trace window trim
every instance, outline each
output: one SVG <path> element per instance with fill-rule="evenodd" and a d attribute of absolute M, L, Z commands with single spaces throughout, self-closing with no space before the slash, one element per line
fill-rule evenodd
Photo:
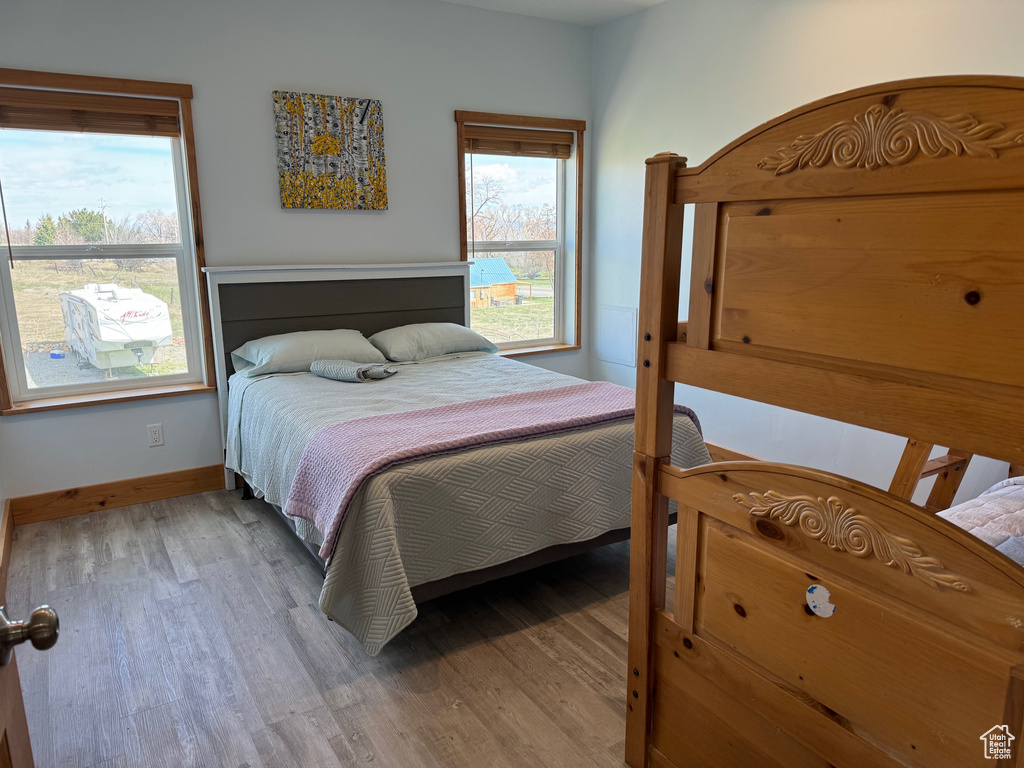
<path fill-rule="evenodd" d="M 0 347 L 0 414 L 4 415 L 187 394 L 216 390 L 212 329 L 209 310 L 208 288 L 202 272 L 205 262 L 205 255 L 198 185 L 198 175 L 191 101 L 193 93 L 191 85 L 186 84 L 0 68 L 0 86 L 29 88 L 43 94 L 53 93 L 56 100 L 64 93 L 74 96 L 84 94 L 129 95 L 176 101 L 178 105 L 182 151 L 181 165 L 184 174 L 187 224 L 191 237 L 191 249 L 194 256 L 193 277 L 195 291 L 196 331 L 201 350 L 198 356 L 200 382 L 157 384 L 149 388 L 129 389 L 112 389 L 102 392 L 13 402 L 2 347 Z M 187 267 L 189 262 L 186 256 L 182 263 Z"/>
<path fill-rule="evenodd" d="M 511 356 L 582 349 L 582 305 L 583 203 L 584 135 L 587 121 L 579 120 L 455 110 L 455 119 L 457 126 L 457 168 L 460 245 L 460 260 L 469 261 L 468 251 L 469 247 L 466 223 L 467 212 L 466 203 L 465 149 L 467 126 L 499 126 L 530 130 L 569 131 L 575 134 L 575 154 L 576 175 L 575 198 L 574 279 L 572 317 L 568 311 L 563 311 L 562 322 L 567 325 L 571 322 L 573 329 L 572 342 L 541 343 L 531 346 L 502 349 L 502 354 Z M 562 237 L 563 265 L 566 255 L 564 251 L 568 238 Z M 566 210 L 564 203 L 560 208 L 560 215 Z"/>

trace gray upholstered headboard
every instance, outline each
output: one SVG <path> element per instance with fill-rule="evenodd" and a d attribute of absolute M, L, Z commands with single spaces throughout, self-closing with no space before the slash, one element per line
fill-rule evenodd
<path fill-rule="evenodd" d="M 248 341 L 270 335 L 306 330 L 355 329 L 367 336 L 385 329 L 413 323 L 430 322 L 448 322 L 465 324 L 465 288 L 462 276 L 406 277 L 408 278 L 221 284 L 218 288 L 226 370 L 229 376 L 233 371 L 229 353 Z"/>
<path fill-rule="evenodd" d="M 206 268 L 209 290 L 223 439 L 227 421 L 227 379 L 234 372 L 229 353 L 248 341 L 270 335 L 306 330 L 355 329 L 367 336 L 385 329 L 418 322 L 450 322 L 468 325 L 469 264 L 465 261 L 436 264 L 348 265 L 297 267 L 236 267 Z"/>

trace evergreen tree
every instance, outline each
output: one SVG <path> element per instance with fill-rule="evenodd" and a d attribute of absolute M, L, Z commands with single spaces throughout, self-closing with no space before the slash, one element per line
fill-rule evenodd
<path fill-rule="evenodd" d="M 72 229 L 87 243 L 105 242 L 105 224 L 110 224 L 101 213 L 83 208 L 61 215 L 57 221 L 57 227 L 68 226 Z"/>
<path fill-rule="evenodd" d="M 56 226 L 52 216 L 49 213 L 39 218 L 32 239 L 33 244 L 39 246 L 53 245 L 56 231 Z"/>

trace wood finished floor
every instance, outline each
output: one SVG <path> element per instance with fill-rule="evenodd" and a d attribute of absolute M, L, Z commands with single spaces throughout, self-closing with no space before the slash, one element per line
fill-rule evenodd
<path fill-rule="evenodd" d="M 345 631 L 325 618 L 316 604 L 322 582 L 316 565 L 272 510 L 259 501 L 242 502 L 235 493 L 221 491 L 17 527 L 8 592 L 10 615 L 21 619 L 42 602 L 55 607 L 61 618 L 61 639 L 51 651 L 19 650 L 17 655 L 37 766 L 374 766 L 378 768 L 486 768 L 623 766 L 629 543 L 609 546 L 563 562 L 423 604 L 416 622 L 371 659 Z"/>

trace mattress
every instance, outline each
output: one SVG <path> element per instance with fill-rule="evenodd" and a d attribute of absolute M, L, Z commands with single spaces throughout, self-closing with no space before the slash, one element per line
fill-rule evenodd
<path fill-rule="evenodd" d="M 633 439 L 632 419 L 566 433 L 471 449 L 460 454 L 420 460 L 394 467 L 369 479 L 356 494 L 327 571 L 319 602 L 322 611 L 350 631 L 372 656 L 417 616 L 411 587 L 503 563 L 558 544 L 584 542 L 615 529 L 629 527 Z M 353 384 L 335 382 L 306 373 L 246 378 L 235 374 L 230 381 L 226 466 L 244 476 L 257 495 L 282 508 L 303 449 L 315 432 L 336 422 L 383 413 L 393 413 L 571 385 L 581 380 L 493 355 L 467 355 L 401 365 L 396 375 L 381 381 Z M 689 417 L 677 414 L 673 428 L 673 463 L 686 468 L 711 461 L 698 431 Z M 320 544 L 318 531 L 294 517 L 296 533 L 313 545 Z"/>
<path fill-rule="evenodd" d="M 938 514 L 999 550 L 1018 563 L 1024 566 L 1024 477 L 1014 477 L 997 484 L 977 497 Z"/>

